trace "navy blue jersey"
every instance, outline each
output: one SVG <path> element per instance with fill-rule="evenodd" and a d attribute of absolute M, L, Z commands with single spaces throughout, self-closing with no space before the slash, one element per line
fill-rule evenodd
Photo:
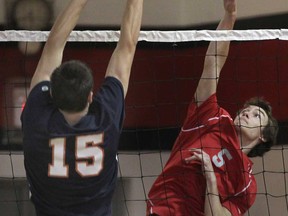
<path fill-rule="evenodd" d="M 111 215 L 111 200 L 117 180 L 117 162 L 116 155 L 118 147 L 119 138 L 124 118 L 124 98 L 123 89 L 120 81 L 112 77 L 107 77 L 96 95 L 94 96 L 87 115 L 82 118 L 76 125 L 72 126 L 69 125 L 62 114 L 53 103 L 50 94 L 50 82 L 44 81 L 36 85 L 30 93 L 21 117 L 24 136 L 23 142 L 24 154 L 24 161 L 27 177 L 32 195 L 31 199 L 35 205 L 36 209 L 38 215 L 69 216 L 94 216 Z"/>

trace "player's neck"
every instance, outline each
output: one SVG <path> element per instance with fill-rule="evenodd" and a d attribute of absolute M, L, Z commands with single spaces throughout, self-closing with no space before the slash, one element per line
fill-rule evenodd
<path fill-rule="evenodd" d="M 74 113 L 72 113 L 61 110 L 60 111 L 63 115 L 67 123 L 72 126 L 76 124 L 86 115 L 87 115 L 88 109 L 88 107 L 86 107 L 83 111 Z"/>
<path fill-rule="evenodd" d="M 247 155 L 248 155 L 251 150 L 257 145 L 259 144 L 259 141 L 257 139 L 253 140 L 245 139 L 245 136 L 238 135 L 239 142 L 243 153 Z"/>

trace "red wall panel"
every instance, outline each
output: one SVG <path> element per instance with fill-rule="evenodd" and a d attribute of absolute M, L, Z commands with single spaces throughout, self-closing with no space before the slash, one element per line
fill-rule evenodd
<path fill-rule="evenodd" d="M 147 127 L 180 126 L 186 113 L 187 106 L 192 97 L 201 73 L 207 45 L 197 46 L 188 44 L 180 47 L 152 47 L 138 46 L 133 66 L 128 94 L 126 100 L 126 112 L 125 127 Z M 219 102 L 233 115 L 245 100 L 253 96 L 264 96 L 273 105 L 275 115 L 279 121 L 288 121 L 288 89 L 287 85 L 288 77 L 288 41 L 273 40 L 258 42 L 232 42 L 230 54 L 221 76 L 218 92 Z M 25 56 L 19 52 L 16 45 L 7 45 L 3 43 L 0 47 L 1 86 L 2 91 L 0 102 L 5 113 L 4 92 L 5 81 L 10 78 L 17 77 L 31 77 L 36 67 L 39 55 Z M 115 44 L 104 47 L 84 44 L 84 46 L 69 45 L 65 51 L 64 60 L 73 59 L 79 59 L 84 61 L 93 69 L 95 81 L 95 91 L 99 86 L 103 79 L 107 65 Z M 1 126 L 5 125 L 2 114 L 0 120 Z"/>

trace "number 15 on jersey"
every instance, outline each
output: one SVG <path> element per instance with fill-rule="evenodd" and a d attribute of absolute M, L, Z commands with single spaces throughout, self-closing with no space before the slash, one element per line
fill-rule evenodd
<path fill-rule="evenodd" d="M 104 135 L 103 133 L 100 134 L 86 135 L 75 137 L 75 170 L 80 176 L 85 177 L 90 177 L 99 175 L 99 174 L 103 168 L 104 152 L 103 148 L 100 145 L 103 143 Z M 69 178 L 69 166 L 66 162 L 66 138 L 55 138 L 50 140 L 50 146 L 52 149 L 52 161 L 50 165 L 49 163 L 48 170 L 48 176 L 52 177 L 65 178 Z"/>

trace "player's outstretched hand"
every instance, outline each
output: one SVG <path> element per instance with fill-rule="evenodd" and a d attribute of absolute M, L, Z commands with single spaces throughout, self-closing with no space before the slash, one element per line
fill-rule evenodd
<path fill-rule="evenodd" d="M 228 13 L 232 14 L 236 13 L 237 8 L 236 1 L 237 0 L 223 0 L 224 6 L 225 11 Z"/>

